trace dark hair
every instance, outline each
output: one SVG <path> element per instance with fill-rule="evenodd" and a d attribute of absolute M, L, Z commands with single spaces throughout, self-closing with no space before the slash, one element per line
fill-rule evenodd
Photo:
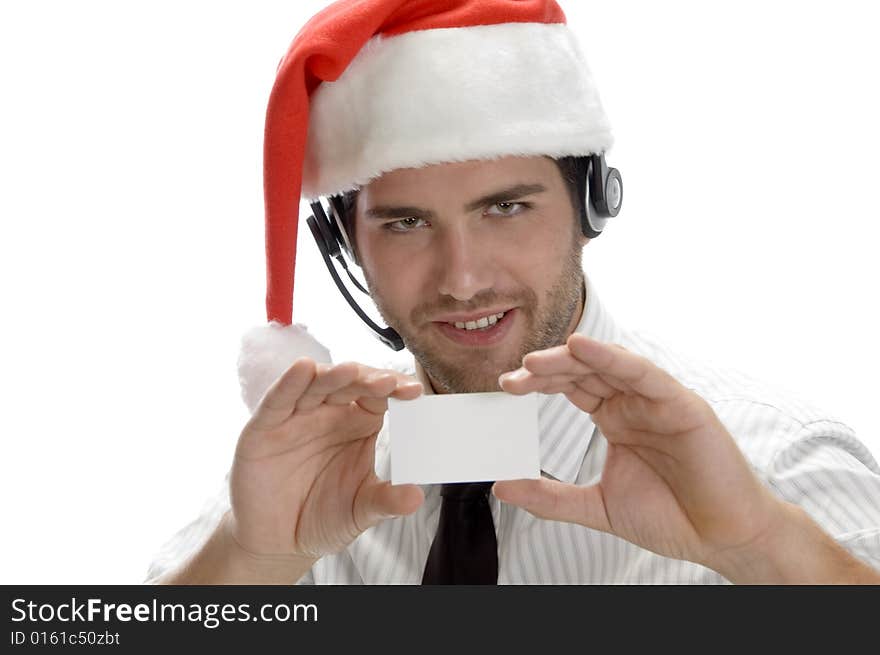
<path fill-rule="evenodd" d="M 568 156 L 554 159 L 569 192 L 570 200 L 580 232 L 585 222 L 586 213 L 585 200 L 585 189 L 582 181 L 586 180 L 590 157 L 591 156 Z"/>
<path fill-rule="evenodd" d="M 589 161 L 589 156 L 567 156 L 553 159 L 557 166 L 569 192 L 570 200 L 579 225 L 585 212 L 584 201 L 584 190 L 578 181 L 586 178 L 585 172 Z M 342 193 L 341 197 L 343 213 L 341 217 L 343 225 L 347 233 L 352 246 L 356 250 L 355 219 L 356 206 L 358 195 L 358 189 Z"/>

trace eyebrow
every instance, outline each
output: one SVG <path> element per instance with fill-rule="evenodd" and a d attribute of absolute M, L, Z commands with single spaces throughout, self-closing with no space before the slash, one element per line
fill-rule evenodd
<path fill-rule="evenodd" d="M 379 219 L 402 218 L 410 218 L 408 217 L 428 219 L 436 217 L 434 212 L 422 208 L 402 206 L 397 207 L 393 206 L 377 206 L 366 210 L 365 215 L 368 218 Z"/>
<path fill-rule="evenodd" d="M 518 184 L 486 195 L 466 204 L 463 209 L 469 213 L 481 207 L 489 206 L 503 202 L 508 202 L 547 191 L 543 184 L 533 183 L 535 184 Z M 431 219 L 435 217 L 435 213 L 431 210 L 410 206 L 391 206 L 379 205 L 365 211 L 365 216 L 372 219 L 413 218 Z"/>
<path fill-rule="evenodd" d="M 526 196 L 544 192 L 547 190 L 542 184 L 520 184 L 495 192 L 491 193 L 465 205 L 464 209 L 468 212 L 475 210 L 481 207 L 490 206 L 498 203 L 511 201 L 522 198 Z"/>

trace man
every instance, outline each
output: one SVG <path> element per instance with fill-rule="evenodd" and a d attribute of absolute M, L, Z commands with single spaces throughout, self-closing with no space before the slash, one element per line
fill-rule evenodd
<path fill-rule="evenodd" d="M 229 478 L 229 494 L 177 537 L 151 567 L 150 580 L 173 583 L 692 582 L 791 583 L 880 582 L 880 467 L 847 427 L 745 378 L 701 365 L 616 325 L 581 267 L 582 250 L 600 231 L 590 214 L 614 197 L 614 185 L 584 185 L 600 169 L 612 138 L 590 75 L 554 1 L 440 2 L 373 0 L 337 3 L 308 22 L 281 63 L 267 114 L 266 173 L 269 326 L 246 339 L 242 357 L 243 392 L 254 415 L 241 433 Z M 453 486 L 390 485 L 387 434 L 381 429 L 388 398 L 413 399 L 421 393 L 500 391 L 516 394 L 540 391 L 541 478 L 467 487 L 464 497 Z M 299 189 L 308 198 L 333 196 L 344 243 L 361 266 L 376 307 L 416 358 L 415 377 L 353 363 L 326 364 L 324 348 L 291 321 Z M 475 547 L 456 549 L 464 534 Z"/>

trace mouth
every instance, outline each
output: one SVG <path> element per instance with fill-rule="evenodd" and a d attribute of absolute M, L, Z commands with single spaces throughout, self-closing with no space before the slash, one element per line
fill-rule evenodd
<path fill-rule="evenodd" d="M 489 346 L 498 343 L 507 335 L 516 319 L 519 311 L 515 308 L 468 317 L 458 317 L 465 320 L 439 321 L 432 323 L 444 336 L 458 345 L 471 346 Z"/>

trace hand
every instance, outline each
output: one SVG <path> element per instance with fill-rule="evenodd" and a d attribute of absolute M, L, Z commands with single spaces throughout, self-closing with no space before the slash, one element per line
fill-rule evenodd
<path fill-rule="evenodd" d="M 423 392 L 420 382 L 394 371 L 375 369 L 355 363 L 317 365 L 309 358 L 300 358 L 270 387 L 240 435 L 230 476 L 231 510 L 230 530 L 237 543 L 249 553 L 259 556 L 295 556 L 315 559 L 346 547 L 363 531 L 386 518 L 414 512 L 425 499 L 418 485 L 395 485 L 379 480 L 374 471 L 374 449 L 389 397 L 412 400 Z"/>
<path fill-rule="evenodd" d="M 520 506 L 541 517 L 577 523 L 615 535 L 664 556 L 693 561 L 717 569 L 718 563 L 766 539 L 783 515 L 781 503 L 756 477 L 731 436 L 707 402 L 652 362 L 615 344 L 605 344 L 581 334 L 572 334 L 564 345 L 525 355 L 523 367 L 498 378 L 503 390 L 517 395 L 532 392 L 563 393 L 575 405 L 590 415 L 608 441 L 607 456 L 599 483 L 582 487 L 544 479 L 496 482 L 493 491 L 500 500 Z"/>

